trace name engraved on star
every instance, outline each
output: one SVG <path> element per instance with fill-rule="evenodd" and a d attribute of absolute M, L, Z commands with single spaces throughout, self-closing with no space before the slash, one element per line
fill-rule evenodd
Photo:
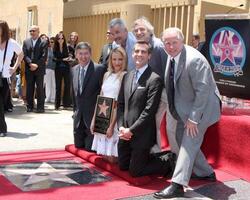
<path fill-rule="evenodd" d="M 97 97 L 96 110 L 95 117 L 95 121 L 94 132 L 104 134 L 106 134 L 106 132 L 112 120 L 112 116 L 114 107 L 114 102 L 115 102 L 113 98 L 106 97 L 98 95 L 100 96 Z"/>

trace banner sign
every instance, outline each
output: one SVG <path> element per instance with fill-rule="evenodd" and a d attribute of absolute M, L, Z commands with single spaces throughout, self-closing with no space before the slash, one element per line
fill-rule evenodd
<path fill-rule="evenodd" d="M 250 19 L 222 19 L 205 19 L 206 43 L 204 47 L 204 54 L 208 60 L 212 68 L 214 75 L 215 80 L 219 89 L 220 93 L 228 97 L 233 97 L 246 99 L 250 99 Z"/>

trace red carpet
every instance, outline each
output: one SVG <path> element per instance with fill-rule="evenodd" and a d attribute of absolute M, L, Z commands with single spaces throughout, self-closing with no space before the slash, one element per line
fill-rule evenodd
<path fill-rule="evenodd" d="M 39 152 L 37 151 L 35 152 L 26 152 L 11 154 L 8 153 L 0 154 L 0 165 L 28 162 L 41 161 L 73 159 L 80 161 L 85 164 L 91 167 L 112 178 L 112 180 L 107 182 L 85 185 L 74 186 L 59 188 L 54 188 L 34 191 L 24 192 L 19 189 L 0 174 L 0 199 L 17 200 L 23 199 L 26 200 L 58 200 L 87 199 L 91 200 L 102 199 L 114 199 L 140 195 L 151 193 L 166 185 L 166 180 L 156 179 L 153 185 L 152 183 L 144 187 L 136 187 L 132 185 L 120 178 L 89 163 L 65 151 L 43 151 Z"/>
<path fill-rule="evenodd" d="M 209 161 L 213 164 L 214 167 L 227 171 L 245 180 L 250 181 L 250 149 L 249 145 L 250 137 L 250 116 L 229 116 L 223 115 L 219 123 L 215 124 L 207 130 L 202 148 Z"/>
<path fill-rule="evenodd" d="M 118 176 L 122 178 L 128 182 L 134 185 L 143 185 L 148 184 L 151 180 L 151 178 L 147 176 L 135 178 L 131 177 L 128 172 L 124 171 L 121 171 L 118 166 L 119 165 L 113 165 L 109 163 L 104 161 L 101 156 L 95 154 L 87 151 L 75 148 L 75 146 L 73 145 L 66 145 L 65 150 L 84 159 L 97 166 Z"/>
<path fill-rule="evenodd" d="M 16 153 L 4 153 L 0 154 L 0 165 L 39 161 L 62 160 L 74 159 L 83 163 L 107 176 L 112 177 L 111 181 L 86 185 L 72 186 L 68 187 L 56 188 L 24 192 L 19 189 L 0 174 L 0 200 L 18 200 L 22 199 L 27 200 L 70 200 L 74 199 L 85 200 L 95 200 L 99 199 L 106 200 L 137 196 L 149 194 L 154 192 L 168 185 L 168 181 L 164 178 L 154 177 L 150 177 L 150 182 L 145 185 L 135 186 L 130 184 L 112 173 L 99 168 L 66 151 L 59 150 L 57 151 L 35 151 Z M 103 161 L 103 167 L 112 167 L 106 170 L 115 169 L 115 166 L 111 166 L 101 159 L 92 159 L 96 156 L 91 155 L 87 152 L 82 150 L 78 150 L 79 155 L 89 156 L 89 160 L 94 160 L 99 164 Z M 219 181 L 237 180 L 238 178 L 222 171 L 216 171 Z M 195 186 L 207 183 L 206 182 L 196 181 L 192 181 L 190 185 Z M 144 178 L 148 181 L 149 177 L 142 177 L 140 180 Z M 123 178 L 124 174 L 119 174 L 119 176 Z"/>

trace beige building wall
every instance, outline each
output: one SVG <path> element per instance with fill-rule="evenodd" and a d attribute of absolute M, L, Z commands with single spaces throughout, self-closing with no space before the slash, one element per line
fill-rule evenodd
<path fill-rule="evenodd" d="M 72 31 L 79 31 L 80 40 L 88 41 L 92 44 L 93 50 L 93 59 L 98 60 L 102 45 L 106 42 L 105 37 L 108 21 L 114 16 L 124 18 L 129 29 L 131 29 L 132 22 L 139 16 L 145 15 L 151 22 L 155 28 L 155 34 L 159 37 L 161 33 L 166 27 L 175 26 L 181 28 L 185 36 L 185 42 L 190 44 L 192 33 L 200 33 L 203 40 L 205 36 L 205 16 L 208 14 L 220 14 L 229 12 L 232 13 L 249 13 L 250 9 L 250 0 L 172 0 L 69 0 L 65 0 L 64 7 L 64 30 L 67 35 Z"/>
<path fill-rule="evenodd" d="M 151 22 L 155 28 L 155 33 L 158 38 L 162 32 L 166 27 L 173 26 L 177 26 L 183 30 L 186 37 L 187 44 L 191 39 L 193 23 L 193 18 L 194 8 L 198 0 L 120 0 L 113 1 L 109 0 L 104 1 L 100 0 L 73 0 L 65 3 L 64 6 L 64 31 L 67 35 L 73 31 L 77 31 L 79 34 L 79 39 L 82 41 L 89 41 L 93 48 L 93 59 L 97 61 L 102 47 L 106 42 L 105 37 L 108 24 L 113 15 L 121 18 L 125 20 L 129 31 L 130 31 L 134 20 L 141 16 L 146 16 Z"/>
<path fill-rule="evenodd" d="M 44 33 L 50 35 L 48 36 L 53 36 L 57 33 L 63 29 L 63 0 L 0 0 L 0 19 L 5 20 L 8 22 L 10 28 L 16 30 L 16 39 L 20 44 L 29 35 L 28 30 L 29 27 L 28 22 L 28 9 L 34 10 L 34 23 L 40 27 L 40 33 Z"/>

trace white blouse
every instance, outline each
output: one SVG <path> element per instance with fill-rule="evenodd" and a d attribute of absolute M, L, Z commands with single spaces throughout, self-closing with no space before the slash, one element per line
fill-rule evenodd
<path fill-rule="evenodd" d="M 5 49 L 1 50 L 0 48 L 0 72 L 2 72 L 2 77 L 7 78 L 8 78 L 12 75 L 9 72 L 11 61 L 11 60 L 13 56 L 14 52 L 18 55 L 22 52 L 22 49 L 20 45 L 13 39 L 9 39 L 6 55 L 5 61 L 3 67 L 3 61 L 4 53 Z"/>

